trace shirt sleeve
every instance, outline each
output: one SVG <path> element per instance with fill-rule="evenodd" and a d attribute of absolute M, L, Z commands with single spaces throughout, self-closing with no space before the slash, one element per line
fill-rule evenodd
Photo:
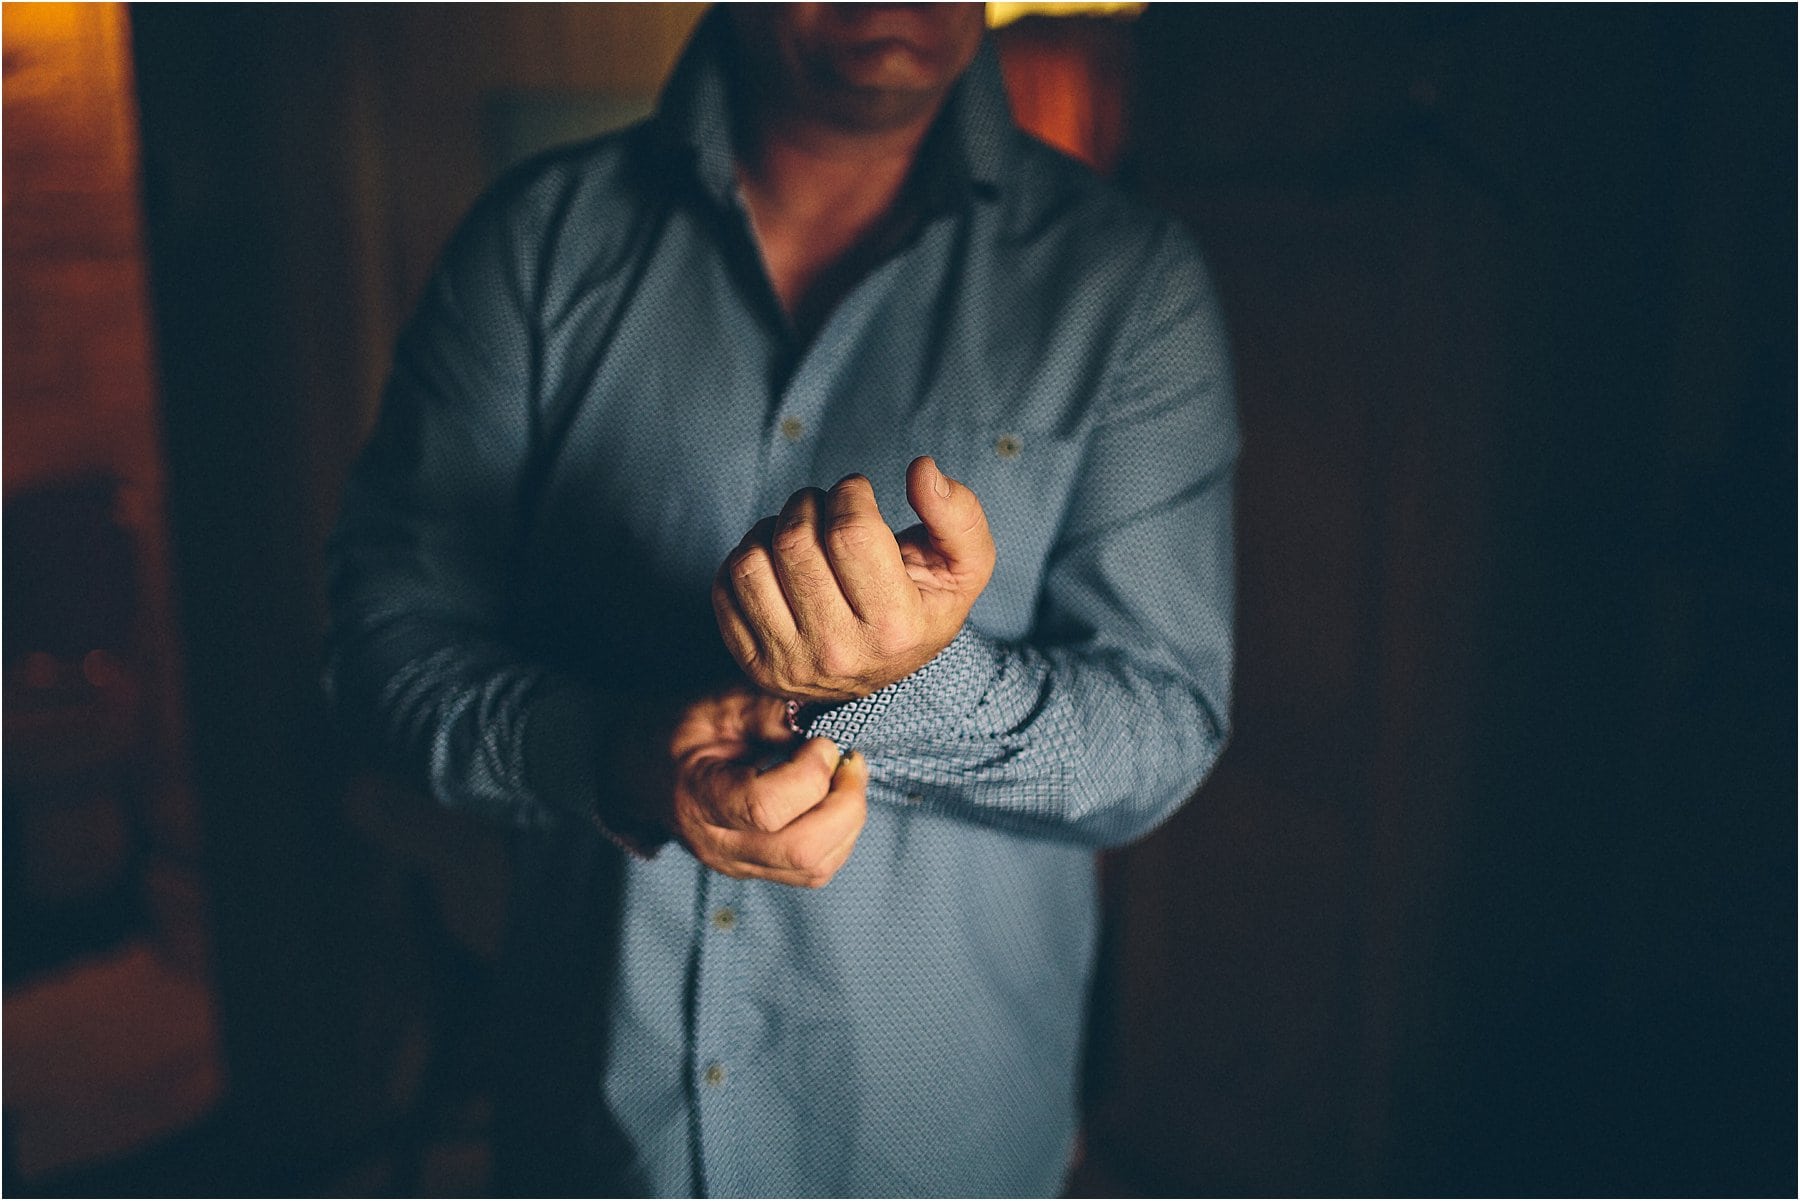
<path fill-rule="evenodd" d="M 561 676 L 508 637 L 513 603 L 508 587 L 535 439 L 530 267 L 522 205 L 506 205 L 503 192 L 481 202 L 453 239 L 400 341 L 375 431 L 347 481 L 342 509 L 328 549 L 330 606 L 325 685 L 335 716 L 349 733 L 448 806 L 523 826 L 545 825 L 568 813 L 599 821 L 599 739 L 617 704 L 591 685 Z"/>
<path fill-rule="evenodd" d="M 1200 259 L 1183 234 L 1170 225 L 1144 279 L 1123 350 L 1107 375 L 1106 393 L 1061 530 L 1049 556 L 1036 623 L 1027 639 L 1004 642 L 968 625 L 938 657 L 904 681 L 816 716 L 808 731 L 860 749 L 869 757 L 872 779 L 906 803 L 972 821 L 1099 846 L 1121 845 L 1150 831 L 1193 793 L 1215 763 L 1228 737 L 1233 651 L 1233 487 L 1238 435 L 1228 353 L 1219 311 Z"/>

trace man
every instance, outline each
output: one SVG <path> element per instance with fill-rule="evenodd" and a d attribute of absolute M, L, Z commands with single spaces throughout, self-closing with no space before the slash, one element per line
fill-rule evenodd
<path fill-rule="evenodd" d="M 1058 1189 L 1077 1122 L 1075 1078 L 1096 929 L 1094 850 L 1136 838 L 1172 812 L 1207 772 L 1225 740 L 1231 655 L 1230 487 L 1237 435 L 1217 310 L 1187 238 L 1013 127 L 979 6 L 790 6 L 717 9 L 702 21 L 651 123 L 534 163 L 483 200 L 458 234 L 401 345 L 379 426 L 349 486 L 334 553 L 331 685 L 341 714 L 425 777 L 441 801 L 520 825 L 508 966 L 519 1067 L 501 1149 L 509 1187 L 681 1195 L 1048 1194 Z M 884 519 L 909 507 L 920 522 L 895 536 Z"/>

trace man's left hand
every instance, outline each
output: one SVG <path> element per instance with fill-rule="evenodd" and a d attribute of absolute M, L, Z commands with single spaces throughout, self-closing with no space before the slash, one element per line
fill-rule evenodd
<path fill-rule="evenodd" d="M 811 488 L 794 493 L 778 516 L 758 522 L 720 566 L 712 591 L 713 606 L 726 645 L 748 676 L 764 691 L 784 698 L 812 702 L 838 702 L 864 696 L 910 675 L 936 656 L 956 635 L 994 570 L 995 548 L 983 508 L 971 489 L 943 474 L 931 458 L 921 457 L 909 465 L 906 493 L 921 522 L 897 535 L 886 526 L 867 478 L 853 474 L 826 492 Z"/>

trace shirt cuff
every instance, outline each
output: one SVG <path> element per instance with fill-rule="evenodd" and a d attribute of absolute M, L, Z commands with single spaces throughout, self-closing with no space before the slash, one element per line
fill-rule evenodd
<path fill-rule="evenodd" d="M 604 813 L 601 746 L 609 718 L 607 707 L 598 695 L 578 685 L 566 684 L 548 690 L 535 700 L 525 721 L 522 750 L 526 781 L 542 809 L 579 818 L 627 852 L 639 858 L 649 858 L 669 840 L 663 831 L 620 813 Z"/>
<path fill-rule="evenodd" d="M 911 675 L 869 695 L 815 713 L 805 728 L 806 737 L 829 737 L 847 754 L 860 740 L 880 728 L 890 713 L 903 713 L 924 706 L 949 702 L 967 692 L 966 682 L 983 676 L 983 638 L 966 625 L 943 651 Z"/>

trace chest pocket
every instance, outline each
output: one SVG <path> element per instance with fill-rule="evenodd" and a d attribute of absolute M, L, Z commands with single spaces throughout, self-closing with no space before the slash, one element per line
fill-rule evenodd
<path fill-rule="evenodd" d="M 976 419 L 927 410 L 912 419 L 908 432 L 912 455 L 931 454 L 948 474 L 972 488 L 982 503 L 996 542 L 997 562 L 993 578 L 971 613 L 971 620 L 980 630 L 999 638 L 1022 638 L 1031 628 L 1048 555 L 1060 530 L 1083 455 L 1084 438 L 1037 429 L 978 424 Z M 882 496 L 883 509 L 902 527 L 914 520 L 901 487 L 895 508 Z"/>

